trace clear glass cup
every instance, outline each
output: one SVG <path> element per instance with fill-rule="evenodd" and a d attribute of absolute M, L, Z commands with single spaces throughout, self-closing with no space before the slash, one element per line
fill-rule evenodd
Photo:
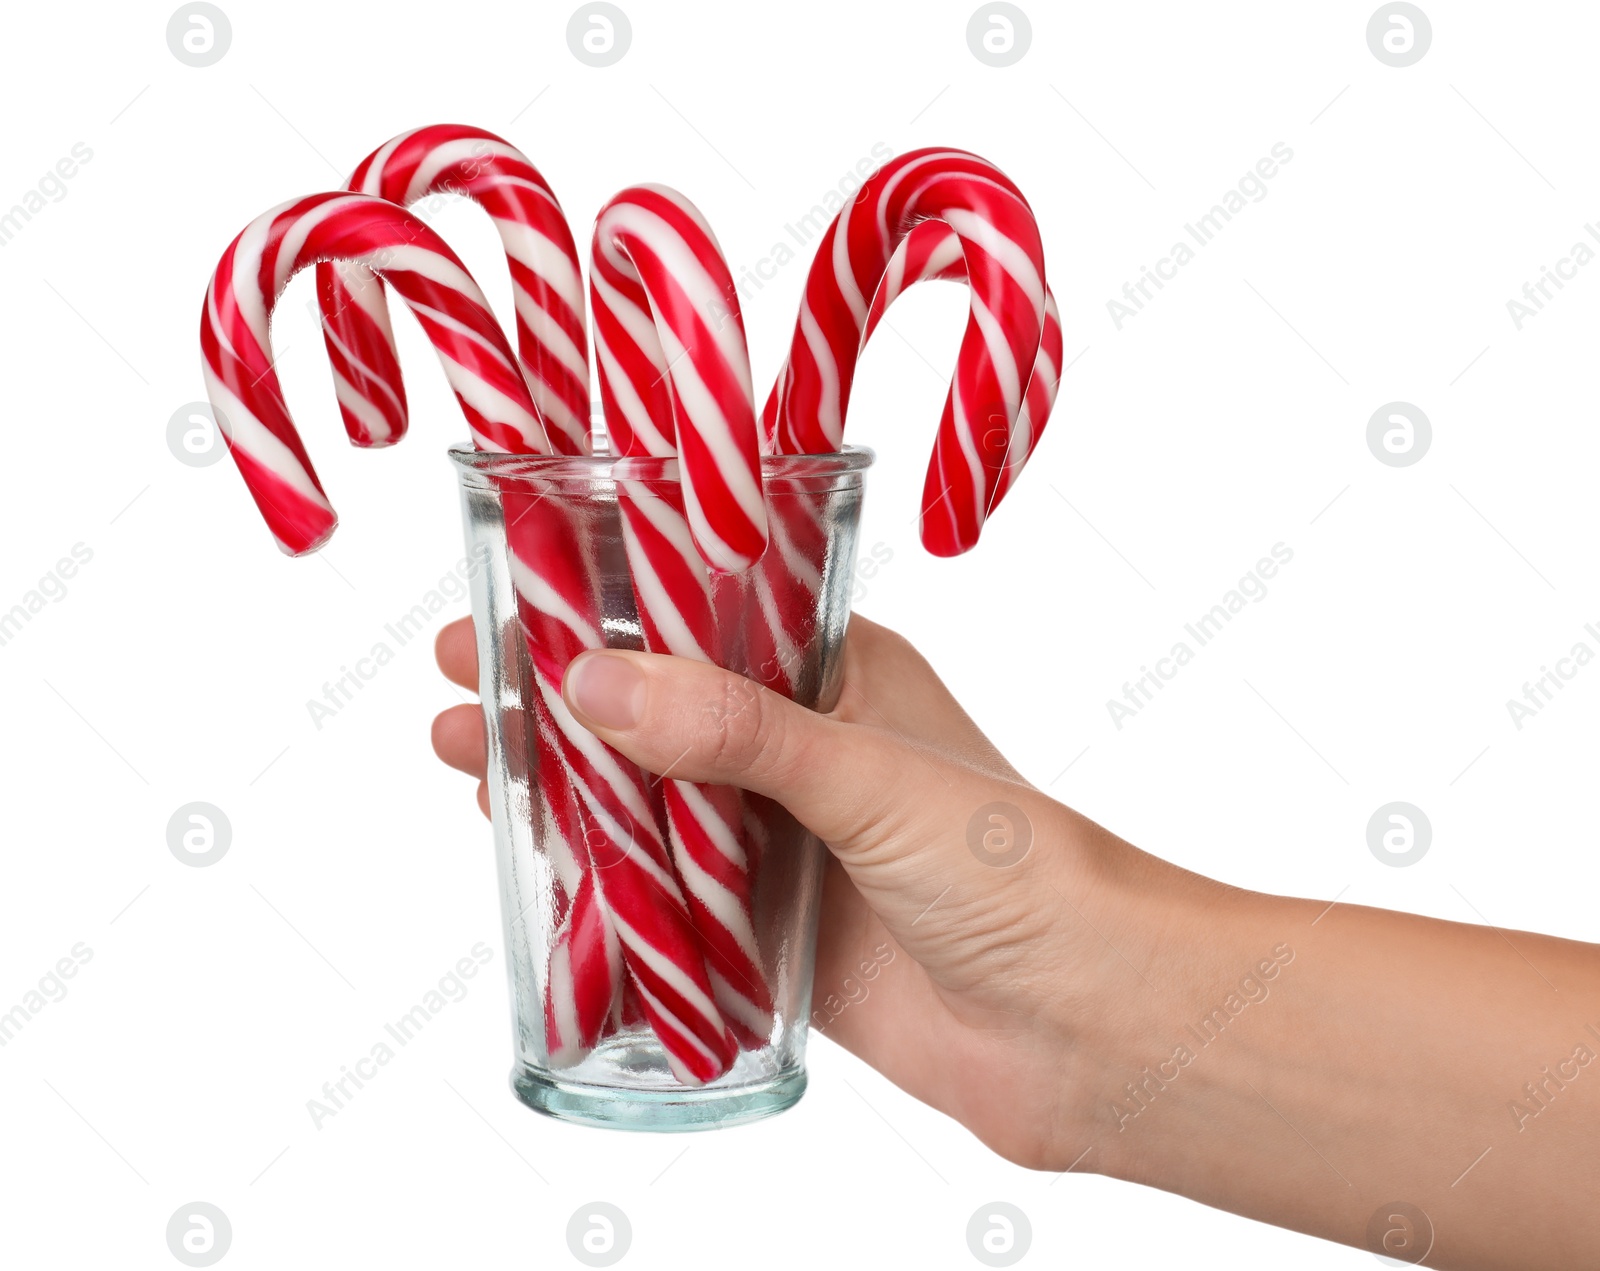
<path fill-rule="evenodd" d="M 804 1056 L 825 848 L 779 805 L 745 792 L 711 792 L 735 803 L 739 843 L 747 853 L 748 912 L 771 1009 L 744 1023 L 736 1055 L 723 1074 L 698 1085 L 674 1072 L 625 957 L 600 1034 L 563 1046 L 560 1001 L 570 1002 L 573 928 L 592 930 L 572 913 L 588 876 L 603 897 L 651 827 L 607 836 L 594 827 L 606 820 L 605 784 L 584 768 L 585 794 L 562 747 L 559 694 L 552 688 L 573 652 L 569 628 L 550 626 L 551 602 L 522 561 L 556 550 L 584 581 L 581 620 L 610 648 L 644 649 L 647 636 L 635 590 L 638 541 L 625 531 L 627 505 L 647 505 L 657 523 L 680 507 L 676 459 L 516 456 L 455 449 L 467 549 L 483 566 L 474 571 L 472 599 L 488 737 L 490 795 L 509 971 L 514 1039 L 513 1089 L 527 1106 L 569 1121 L 666 1132 L 724 1126 L 769 1116 L 795 1103 L 806 1088 Z M 743 576 L 707 571 L 718 661 L 815 709 L 829 710 L 839 696 L 864 475 L 872 452 L 851 447 L 838 454 L 764 458 L 763 481 L 774 546 Z M 661 843 L 671 839 L 660 779 L 642 773 Z M 606 761 L 628 761 L 605 747 Z"/>

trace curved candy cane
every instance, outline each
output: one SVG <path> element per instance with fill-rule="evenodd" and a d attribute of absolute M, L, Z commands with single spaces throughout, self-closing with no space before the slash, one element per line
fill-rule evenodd
<path fill-rule="evenodd" d="M 403 132 L 370 153 L 356 168 L 347 186 L 406 207 L 435 195 L 458 194 L 474 200 L 490 215 L 501 238 L 512 282 L 519 358 L 528 388 L 549 430 L 541 448 L 569 455 L 588 451 L 589 383 L 584 293 L 577 250 L 560 203 L 547 181 L 522 152 L 492 132 L 446 123 Z M 325 261 L 317 266 L 323 330 L 347 431 L 357 445 L 380 446 L 399 440 L 407 425 L 404 391 L 382 279 Z M 555 936 L 546 988 L 546 1039 L 554 1066 L 568 1066 L 582 1058 L 606 1026 L 621 980 L 616 938 L 596 885 L 583 886 L 574 874 L 557 898 L 568 906 Z M 557 805 L 568 799 L 543 702 L 536 699 L 538 766 L 546 801 Z M 528 640 L 540 641 L 547 618 L 525 605 L 521 612 Z M 569 817 L 550 846 L 555 852 L 580 829 Z M 514 539 L 524 531 L 519 521 L 508 518 L 508 535 Z"/>
<path fill-rule="evenodd" d="M 1059 309 L 1051 289 L 1046 284 L 1044 322 L 1040 346 L 1031 371 L 1022 408 L 1004 439 L 1002 474 L 989 508 L 990 515 L 1012 486 L 1039 442 L 1054 405 L 1063 368 L 1063 331 Z M 864 347 L 889 307 L 911 286 L 922 281 L 968 281 L 968 273 L 960 239 L 943 221 L 920 222 L 901 243 L 871 304 L 862 339 Z M 995 449 L 999 436 L 984 439 L 985 450 Z"/>
<path fill-rule="evenodd" d="M 591 265 L 591 290 L 602 401 L 611 442 L 623 456 L 679 456 L 682 485 L 618 481 L 618 500 L 646 649 L 716 664 L 723 660 L 710 577 L 695 546 L 695 500 L 705 510 L 730 509 L 735 533 L 718 533 L 714 541 L 727 547 L 754 540 L 754 527 L 766 528 L 757 467 L 757 427 L 737 295 L 714 235 L 695 206 L 677 192 L 656 185 L 626 188 L 606 204 L 597 218 Z M 763 1045 L 772 1027 L 772 1001 L 756 941 L 741 795 L 735 788 L 670 780 L 664 784 L 668 831 L 675 864 L 696 922 L 720 1007 L 739 1040 L 749 1046 Z M 690 483 L 692 464 L 709 456 L 723 459 L 716 485 Z"/>
<path fill-rule="evenodd" d="M 850 388 L 875 296 L 901 243 L 922 221 L 941 220 L 958 238 L 972 294 L 970 315 L 925 483 L 921 522 L 923 544 L 936 555 L 955 555 L 973 546 L 1004 478 L 1011 448 L 985 439 L 1013 436 L 1043 332 L 1046 301 L 1041 243 L 1032 212 L 1016 187 L 989 162 L 963 151 L 930 149 L 902 155 L 877 169 L 824 233 L 808 279 L 790 354 L 762 416 L 770 444 L 778 453 L 827 453 L 841 447 Z"/>
<path fill-rule="evenodd" d="M 788 564 L 786 586 L 774 587 L 765 573 L 754 582 L 757 620 L 750 623 L 746 633 L 748 657 L 757 679 L 790 697 L 797 690 L 797 674 L 815 622 L 827 535 L 816 509 L 797 499 L 771 520 L 772 549 Z M 1023 402 L 1014 420 L 989 425 L 1000 432 L 984 438 L 984 449 L 1000 451 L 1003 461 L 990 508 L 1004 496 L 1028 460 L 1050 416 L 1056 397 L 1062 365 L 1063 333 L 1055 298 L 1046 286 L 1043 332 Z M 960 237 L 943 221 L 930 220 L 917 223 L 900 244 L 885 269 L 864 321 L 860 343 L 863 348 L 890 306 L 910 287 L 925 280 L 969 281 Z M 781 400 L 781 383 L 768 402 L 768 420 L 775 416 Z"/>
<path fill-rule="evenodd" d="M 679 455 L 684 512 L 702 558 L 715 569 L 739 573 L 760 557 L 766 546 L 766 514 L 761 491 L 758 432 L 743 321 L 734 284 L 714 235 L 696 209 L 675 192 L 659 186 L 636 186 L 624 191 L 606 205 L 596 222 L 591 272 L 597 362 L 607 425 L 621 453 Z"/>
<path fill-rule="evenodd" d="M 345 260 L 384 275 L 411 308 L 431 338 L 479 448 L 527 452 L 537 449 L 544 430 L 510 350 L 478 286 L 449 247 L 422 223 L 392 204 L 365 195 L 326 193 L 285 203 L 251 222 L 225 250 L 207 292 L 201 326 L 201 342 L 208 393 L 231 452 L 265 520 L 283 550 L 296 556 L 322 545 L 338 522 L 295 427 L 273 366 L 268 328 L 273 305 L 294 273 L 319 260 Z"/>
<path fill-rule="evenodd" d="M 577 455 L 587 452 L 590 404 L 583 288 L 576 248 L 562 208 L 549 184 L 521 151 L 493 133 L 462 125 L 433 125 L 398 135 L 368 155 L 353 173 L 347 188 L 408 206 L 435 194 L 459 194 L 474 200 L 491 216 L 503 244 L 513 284 L 518 350 L 534 400 L 550 430 L 548 450 Z M 317 267 L 325 340 L 348 433 L 357 445 L 380 446 L 399 440 L 406 427 L 406 406 L 382 279 L 325 263 Z"/>
<path fill-rule="evenodd" d="M 252 222 L 226 250 L 207 291 L 200 336 L 209 395 L 240 471 L 283 549 L 298 555 L 324 543 L 337 523 L 288 411 L 272 365 L 269 326 L 273 305 L 295 271 L 321 260 L 353 262 L 383 275 L 418 317 L 438 352 L 479 449 L 533 454 L 545 444 L 545 430 L 521 372 L 475 281 L 439 237 L 398 206 L 368 195 L 320 194 L 282 205 Z M 572 719 L 560 697 L 560 678 L 573 655 L 604 643 L 594 620 L 587 574 L 564 509 L 539 516 L 537 495 L 506 496 L 507 520 L 519 526 L 511 537 L 512 565 L 524 627 L 541 638 L 532 642 L 537 689 L 588 828 L 581 841 L 590 855 L 605 859 L 596 881 L 650 1019 L 680 1080 L 697 1084 L 722 1074 L 736 1051 L 716 1006 L 689 914 L 653 820 L 641 776 Z"/>

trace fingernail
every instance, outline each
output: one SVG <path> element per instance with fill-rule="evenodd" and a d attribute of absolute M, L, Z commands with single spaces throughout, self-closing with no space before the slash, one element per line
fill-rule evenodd
<path fill-rule="evenodd" d="M 601 652 L 586 654 L 573 663 L 566 676 L 567 692 L 574 707 L 595 724 L 608 729 L 625 730 L 637 726 L 644 712 L 645 679 L 629 658 Z"/>

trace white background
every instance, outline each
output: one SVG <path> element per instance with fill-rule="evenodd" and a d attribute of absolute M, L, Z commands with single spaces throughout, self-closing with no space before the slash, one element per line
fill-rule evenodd
<path fill-rule="evenodd" d="M 19 601 L 78 542 L 94 557 L 0 653 L 6 728 L 0 1012 L 15 1004 L 78 941 L 94 956 L 0 1053 L 1 1238 L 12 1266 L 176 1267 L 162 1233 L 175 1208 L 205 1199 L 232 1219 L 230 1266 L 568 1266 L 567 1217 L 596 1198 L 622 1206 L 635 1231 L 628 1264 L 972 1266 L 964 1227 L 979 1204 L 1006 1199 L 1031 1217 L 1033 1265 L 1361 1266 L 1370 1257 L 1090 1176 L 1057 1180 L 1011 1167 L 824 1040 L 812 1046 L 812 1089 L 797 1109 L 757 1127 L 683 1138 L 624 1136 L 554 1124 L 514 1102 L 490 836 L 464 780 L 432 759 L 428 721 L 455 700 L 419 639 L 319 731 L 305 708 L 461 555 L 454 479 L 442 451 L 465 432 L 414 322 L 399 319 L 416 437 L 376 455 L 343 444 L 306 276 L 293 283 L 274 331 L 286 391 L 344 524 L 320 561 L 278 554 L 231 464 L 187 468 L 166 447 L 168 416 L 203 395 L 196 331 L 214 259 L 244 222 L 281 199 L 334 186 L 365 153 L 402 128 L 453 120 L 497 130 L 527 151 L 558 190 L 582 241 L 603 198 L 640 179 L 676 184 L 706 210 L 734 267 L 753 264 L 875 144 L 966 146 L 1005 167 L 1037 208 L 1071 358 L 1057 417 L 1025 479 L 970 557 L 934 561 L 914 541 L 915 498 L 965 311 L 960 290 L 924 288 L 896 307 L 862 365 L 849 437 L 878 449 L 862 541 L 893 550 L 859 608 L 911 635 L 1029 778 L 1147 849 L 1233 883 L 1585 937 L 1595 935 L 1591 788 L 1600 669 L 1587 669 L 1519 731 L 1504 705 L 1600 618 L 1592 559 L 1598 262 L 1517 331 L 1505 305 L 1600 218 L 1592 8 L 1436 4 L 1428 55 L 1404 70 L 1380 64 L 1365 42 L 1371 3 L 1029 7 L 1033 47 L 1011 68 L 983 66 L 965 43 L 971 4 L 666 5 L 627 0 L 633 46 L 615 67 L 583 66 L 565 43 L 569 5 L 225 3 L 233 44 L 217 65 L 196 70 L 168 52 L 165 4 L 15 7 L 0 56 L 0 209 L 84 141 L 94 157 L 0 252 L 6 433 L 0 611 Z M 496 953 L 470 990 L 320 1131 L 305 1105 L 480 940 Z M 1278 541 L 1295 556 L 1256 603 L 1120 731 L 1105 705 Z M 1280 141 L 1294 160 L 1138 317 L 1117 330 L 1105 305 Z M 745 301 L 762 391 L 788 339 L 808 254 Z M 1435 834 L 1425 860 L 1397 870 L 1368 852 L 1366 820 L 1391 799 L 1423 807 Z M 197 870 L 168 852 L 167 818 L 192 799 L 218 804 L 234 827 L 227 857 Z M 1435 435 L 1421 463 L 1392 469 L 1367 450 L 1368 416 L 1395 399 L 1423 409 Z M 510 291 L 485 217 L 466 204 L 433 218 L 502 306 Z"/>

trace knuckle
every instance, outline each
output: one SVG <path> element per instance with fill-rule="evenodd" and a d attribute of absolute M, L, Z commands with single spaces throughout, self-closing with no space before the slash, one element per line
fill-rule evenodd
<path fill-rule="evenodd" d="M 884 650 L 897 661 L 926 669 L 929 665 L 926 659 L 910 639 L 898 632 L 889 631 Z"/>
<path fill-rule="evenodd" d="M 858 628 L 852 628 L 852 636 L 860 641 L 864 652 L 877 659 L 900 662 L 906 661 L 924 663 L 923 657 L 910 640 L 899 632 L 883 625 L 862 623 Z"/>

